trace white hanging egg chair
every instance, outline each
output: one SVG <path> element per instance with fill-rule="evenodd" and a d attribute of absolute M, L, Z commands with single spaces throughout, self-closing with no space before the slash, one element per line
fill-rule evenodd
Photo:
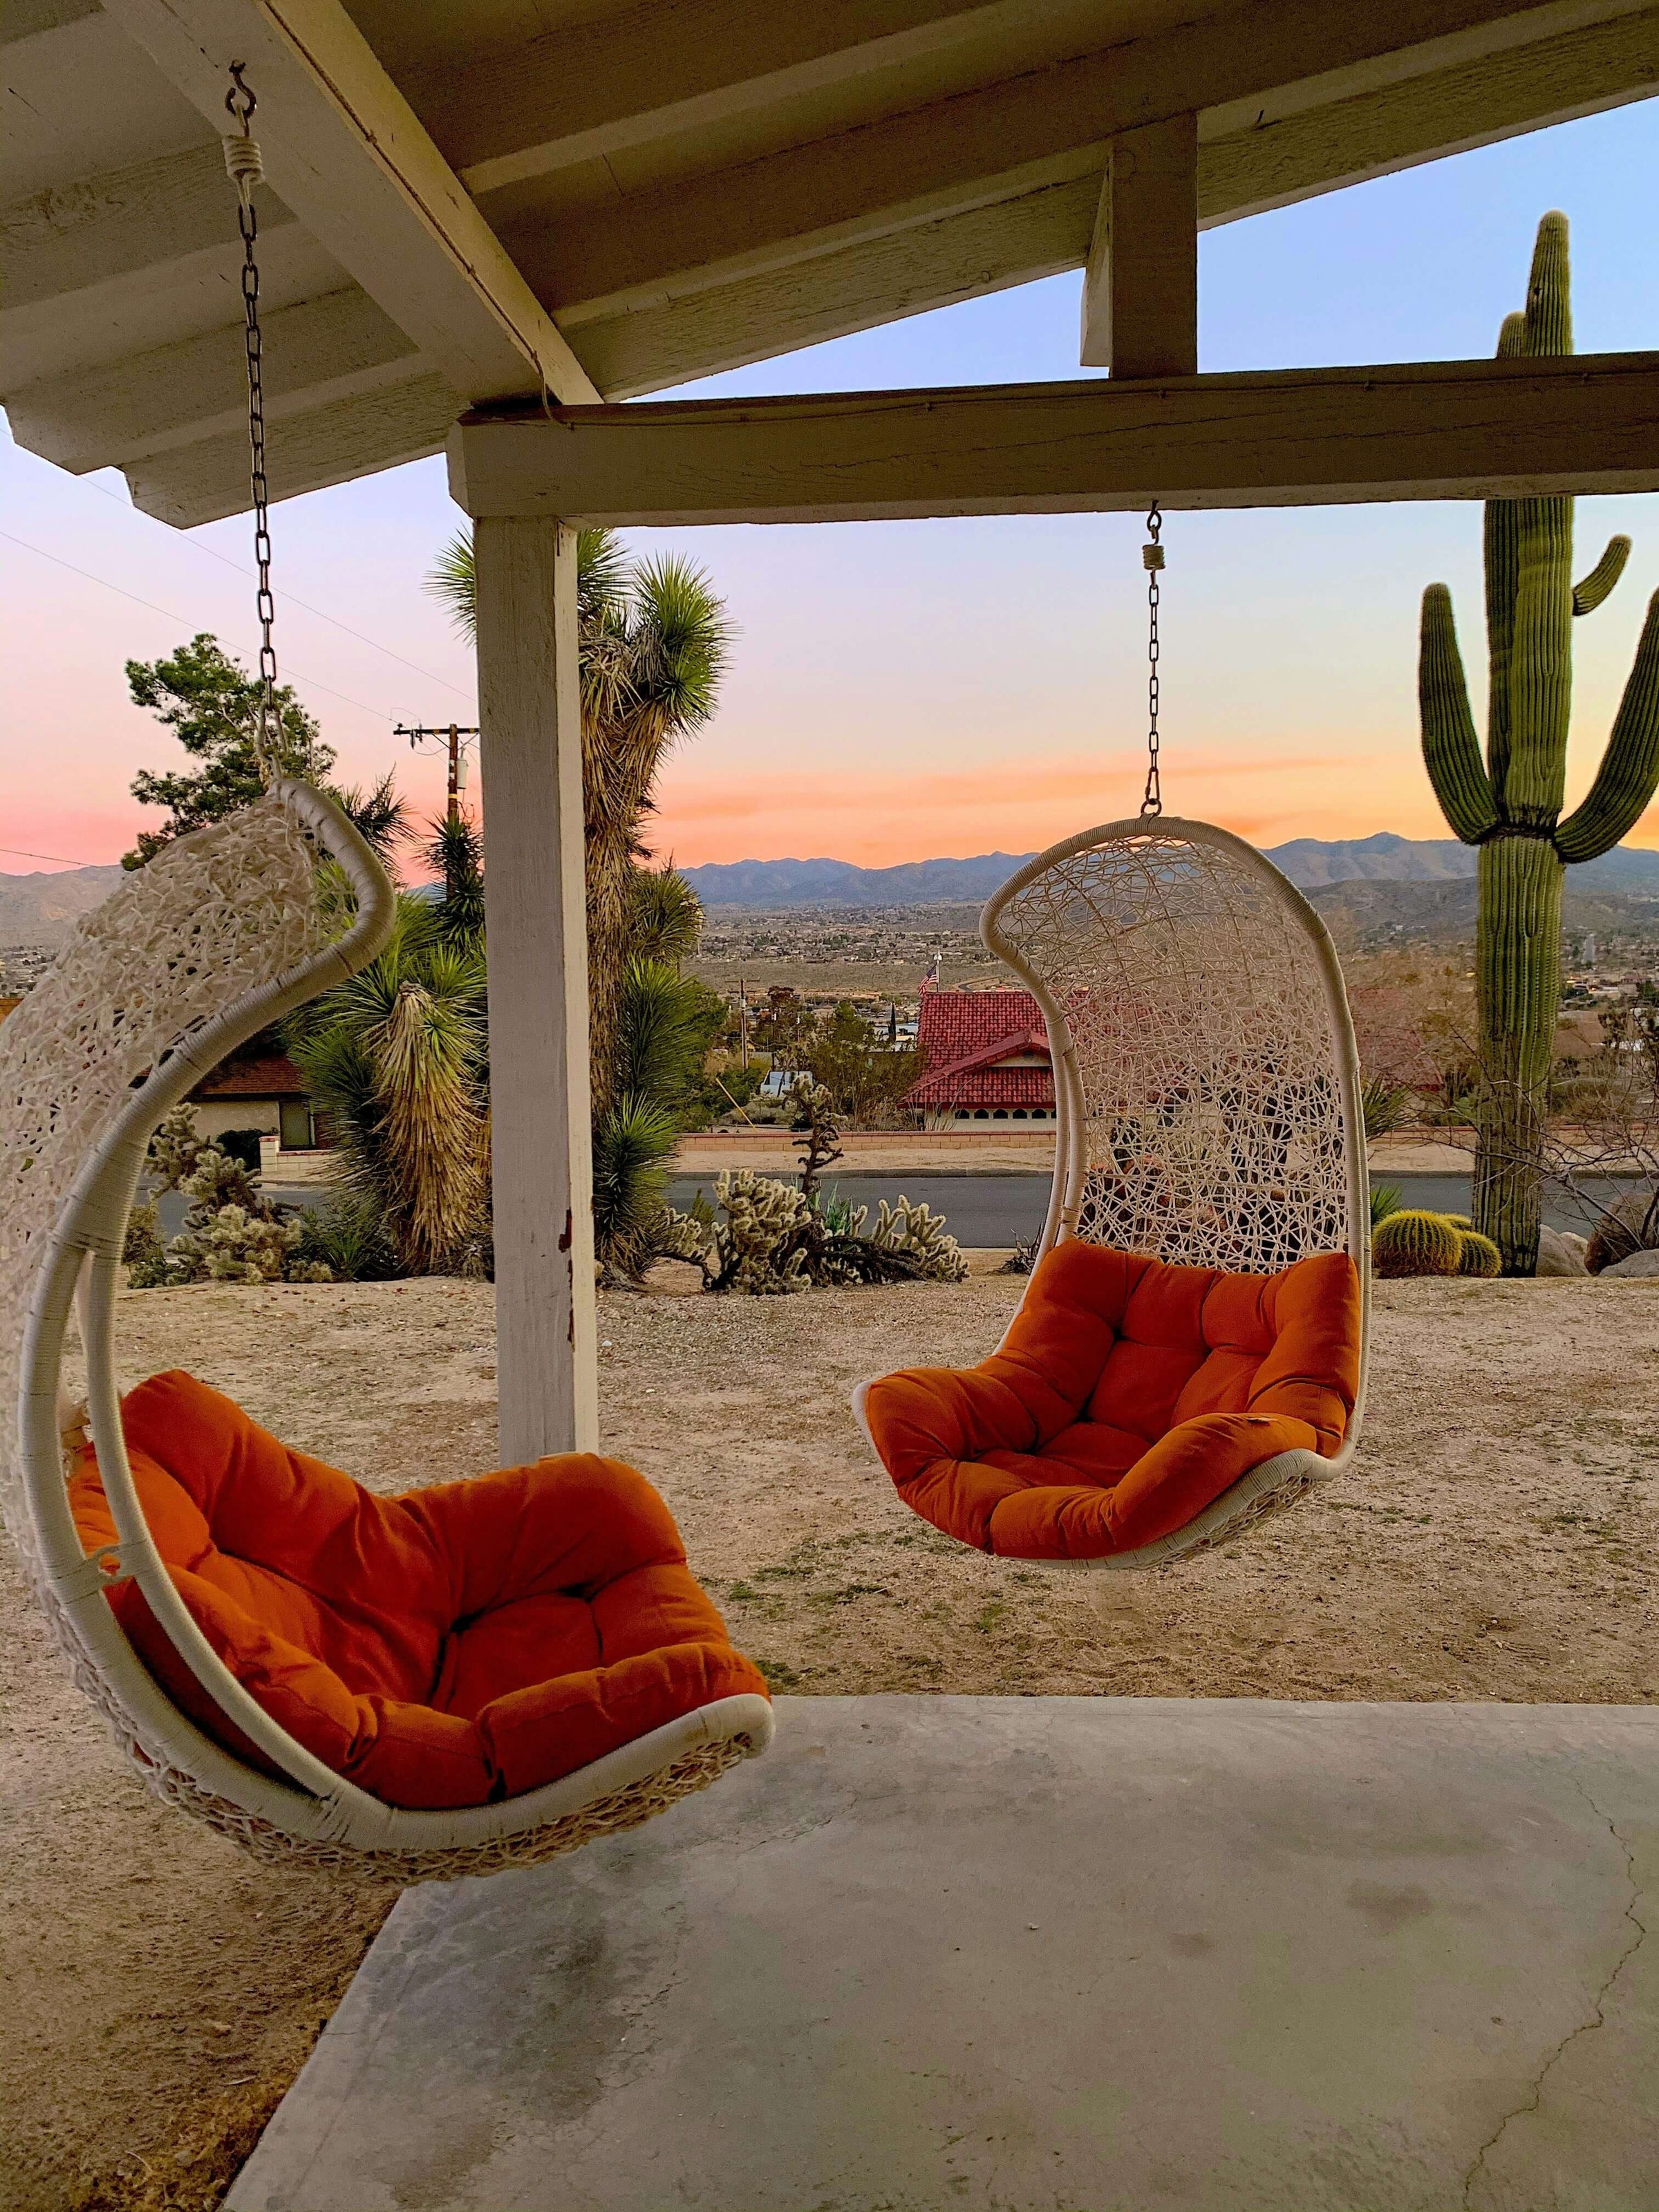
<path fill-rule="evenodd" d="M 115 1308 L 125 1232 L 152 1130 L 228 1052 L 373 960 L 392 927 L 395 895 L 375 856 L 333 805 L 302 783 L 282 781 L 249 809 L 170 847 L 85 920 L 54 969 L 0 1029 L 0 1389 L 19 1415 L 0 1481 L 4 1517 L 50 1626 L 77 1677 L 150 1790 L 267 1860 L 410 1882 L 532 1863 L 640 1823 L 765 1746 L 773 1730 L 769 1701 L 756 1693 L 716 1698 L 526 1794 L 443 1809 L 406 1809 L 370 1794 L 313 1755 L 278 1723 L 219 1656 L 183 1596 L 150 1531 L 129 1458 L 116 1377 Z M 110 1596 L 130 1579 L 216 1716 L 211 1735 L 167 1694 L 118 1625 Z M 86 1420 L 118 1541 L 88 1556 L 65 1486 L 65 1447 L 76 1444 Z M 65 1340 L 78 1290 L 88 1373 L 87 1408 L 72 1407 L 62 1387 Z M 343 882 L 356 910 L 343 933 L 337 921 Z"/>
<path fill-rule="evenodd" d="M 1157 572 L 1164 565 L 1156 507 L 1151 517 L 1151 765 L 1143 812 L 1059 842 L 1023 867 L 983 908 L 981 937 L 1030 990 L 1047 1023 L 1056 1097 L 1055 1164 L 1049 1204 L 1024 1300 L 996 1352 L 974 1370 L 912 1370 L 861 1384 L 854 1401 L 862 1427 L 908 1504 L 945 1532 L 992 1553 L 1054 1564 L 1145 1568 L 1214 1545 L 1340 1474 L 1352 1456 L 1363 1417 L 1369 1315 L 1370 1198 L 1358 1062 L 1342 975 L 1328 933 L 1310 903 L 1261 853 L 1223 828 L 1162 815 L 1158 787 Z"/>

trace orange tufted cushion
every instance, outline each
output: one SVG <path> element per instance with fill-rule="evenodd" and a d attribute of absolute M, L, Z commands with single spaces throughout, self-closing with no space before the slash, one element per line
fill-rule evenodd
<path fill-rule="evenodd" d="M 1346 1255 L 1318 1255 L 1270 1277 L 1174 1266 L 1073 1240 L 1054 1248 L 1036 1270 L 1004 1346 L 975 1370 L 908 1370 L 871 1384 L 864 1412 L 878 1449 L 906 1503 L 945 1533 L 1000 1555 L 1054 1559 L 1102 1557 L 1141 1547 L 1183 1527 L 1250 1468 L 1293 1447 L 1334 1455 L 1345 1437 L 1358 1388 L 1361 1307 L 1357 1273 Z"/>
<path fill-rule="evenodd" d="M 674 1519 L 647 1481 L 623 1463 L 575 1453 L 395 1498 L 377 1497 L 333 1468 L 283 1446 L 228 1400 L 181 1372 L 153 1376 L 125 1399 L 122 1416 L 136 1481 L 155 1542 L 192 1614 L 223 1661 L 278 1723 L 324 1763 L 393 1806 L 433 1808 L 472 1805 L 536 1789 L 715 1698 L 767 1689 L 757 1668 L 731 1647 L 721 1619 L 689 1571 Z M 258 1762 L 178 1657 L 134 1583 L 108 1594 L 123 1628 L 168 1696 L 211 1736 Z M 115 1539 L 96 1459 L 86 1450 L 70 1481 L 71 1509 L 88 1550 Z"/>

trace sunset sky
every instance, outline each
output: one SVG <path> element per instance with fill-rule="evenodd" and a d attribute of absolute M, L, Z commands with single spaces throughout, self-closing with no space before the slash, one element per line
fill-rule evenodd
<path fill-rule="evenodd" d="M 675 757 L 665 779 L 657 840 L 679 863 L 826 854 L 868 865 L 1037 847 L 1134 807 L 1144 769 L 1145 600 L 1138 519 L 1117 516 L 634 533 L 636 550 L 683 549 L 707 566 L 740 633 L 716 720 Z M 1164 622 L 1165 798 L 1269 845 L 1295 836 L 1444 835 L 1418 757 L 1414 687 L 1416 608 L 1425 581 L 1449 581 L 1477 685 L 1482 664 L 1479 509 L 1426 504 L 1170 517 Z M 1555 205 L 1571 216 L 1579 349 L 1659 349 L 1659 234 L 1652 222 L 1659 106 L 1644 103 L 1208 233 L 1200 244 L 1200 368 L 1216 370 L 1474 356 L 1492 352 L 1502 313 L 1521 303 L 1536 217 Z M 8 694 L 0 784 L 0 872 L 116 859 L 147 817 L 126 794 L 134 770 L 180 759 L 167 737 L 127 701 L 123 661 L 159 655 L 202 629 L 252 658 L 246 520 L 179 534 L 135 512 L 115 471 L 76 480 L 5 441 L 0 444 L 0 589 Z M 411 797 L 429 811 L 441 796 L 438 763 L 411 760 L 391 733 L 393 721 L 475 720 L 471 658 L 421 586 L 424 570 L 459 521 L 435 459 L 289 502 L 274 512 L 282 664 L 356 781 L 398 764 Z M 1074 375 L 1079 278 L 1068 276 L 817 348 L 687 389 L 720 394 L 966 383 Z M 1587 569 L 1614 529 L 1636 540 L 1627 574 L 1606 609 L 1577 625 L 1572 793 L 1588 782 L 1623 685 L 1648 598 L 1659 586 L 1659 508 L 1650 498 L 1580 501 L 1577 567 Z M 1659 845 L 1659 809 L 1633 842 Z"/>

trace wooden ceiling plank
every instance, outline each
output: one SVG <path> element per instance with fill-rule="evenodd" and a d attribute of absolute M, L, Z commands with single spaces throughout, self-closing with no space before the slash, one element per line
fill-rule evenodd
<path fill-rule="evenodd" d="M 1172 510 L 1659 490 L 1659 354 L 1633 354 L 1253 374 L 1139 382 L 1115 379 L 1043 385 L 558 410 L 553 418 L 465 416 L 448 441 L 452 495 L 473 516 L 540 514 L 586 526 L 665 526 L 1138 510 L 1155 498 Z"/>
<path fill-rule="evenodd" d="M 1433 74 L 1210 139 L 1200 145 L 1199 178 L 1200 227 L 1237 220 L 1352 184 L 1659 94 L 1659 9 L 1649 8 Z"/>
<path fill-rule="evenodd" d="M 1123 134 L 1112 141 L 1085 270 L 1081 307 L 1080 362 L 1127 378 L 1191 376 L 1197 374 L 1198 195 L 1197 191 L 1197 118 L 1189 113 Z"/>
<path fill-rule="evenodd" d="M 357 392 L 298 414 L 283 424 L 282 435 L 270 442 L 270 481 L 272 500 L 287 499 L 441 452 L 459 405 L 453 386 L 441 375 L 428 374 L 408 382 Z M 246 512 L 248 501 L 246 435 L 245 428 L 132 462 L 124 471 L 135 502 L 143 511 L 180 528 Z"/>
<path fill-rule="evenodd" d="M 30 450 L 75 473 L 127 463 L 235 431 L 246 437 L 246 405 L 245 328 L 240 314 L 236 323 L 72 376 L 55 376 L 9 392 L 6 407 L 15 434 Z M 264 389 L 274 447 L 285 437 L 288 418 L 336 399 L 428 375 L 432 366 L 366 294 L 354 287 L 276 310 L 264 319 Z"/>
<path fill-rule="evenodd" d="M 842 227 L 833 249 L 811 260 L 784 250 L 756 255 L 724 283 L 699 284 L 691 275 L 617 303 L 559 308 L 562 321 L 607 397 L 627 398 L 1084 264 L 1087 252 L 1103 145 L 1053 165 L 1082 180 L 1087 213 L 1073 183 L 1033 192 L 1024 168 L 977 187 L 981 196 L 959 215 L 940 207 L 910 235 L 908 215 Z M 1199 138 L 1198 191 L 1200 229 L 1574 116 L 1651 95 L 1659 88 L 1659 9 L 1650 9 L 1498 57 L 1216 139 Z"/>
<path fill-rule="evenodd" d="M 575 23 L 530 42 L 470 58 L 465 69 L 432 67 L 408 77 L 405 89 L 468 189 L 477 195 L 714 123 L 814 90 L 908 64 L 953 46 L 1014 32 L 1041 40 L 1044 7 L 1029 0 L 836 0 L 836 4 L 779 9 L 769 0 L 644 0 L 644 3 Z"/>
<path fill-rule="evenodd" d="M 705 283 L 729 282 L 914 222 L 927 222 L 1092 169 L 1100 175 L 1112 137 L 1161 118 L 1252 100 L 1254 113 L 1296 104 L 1288 89 L 1311 64 L 1346 54 L 1351 76 L 1368 70 L 1397 92 L 1400 113 L 1410 112 L 1411 52 L 1395 43 L 1424 30 L 1427 15 L 1448 26 L 1462 15 L 1480 35 L 1508 47 L 1522 21 L 1539 34 L 1559 25 L 1559 9 L 1518 9 L 1512 0 L 1456 0 L 1427 11 L 1419 0 L 1375 0 L 1364 9 L 1332 10 L 1322 0 L 1255 0 L 1229 40 L 1225 17 L 1036 70 L 705 175 L 547 219 L 527 212 L 502 222 L 501 235 L 536 292 L 568 330 L 611 313 L 652 307 Z M 1460 59 L 1461 81 L 1480 73 Z M 1430 40 L 1436 53 L 1457 41 Z"/>
<path fill-rule="evenodd" d="M 599 395 L 568 345 L 337 0 L 106 0 L 110 12 L 216 129 L 224 127 L 228 64 L 240 59 L 260 102 L 256 127 L 271 185 L 283 201 L 468 398 L 514 396 L 544 386 L 560 398 L 593 399 Z"/>
<path fill-rule="evenodd" d="M 224 247 L 241 253 L 235 225 L 235 201 L 217 142 L 89 177 L 70 187 L 32 194 L 0 210 L 0 258 L 5 275 L 4 310 L 40 304 L 202 251 Z M 268 233 L 294 222 L 294 216 L 272 191 L 260 201 L 261 228 Z"/>
<path fill-rule="evenodd" d="M 1084 259 L 1098 195 L 1095 176 L 1087 175 L 928 226 L 904 228 L 805 263 L 774 268 L 732 285 L 672 300 L 653 312 L 620 314 L 571 332 L 593 378 L 610 399 L 624 399 L 1074 268 Z"/>

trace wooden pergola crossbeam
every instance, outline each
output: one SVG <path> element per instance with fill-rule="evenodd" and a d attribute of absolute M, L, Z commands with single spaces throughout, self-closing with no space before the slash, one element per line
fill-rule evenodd
<path fill-rule="evenodd" d="M 1170 508 L 1202 509 L 1644 491 L 1659 489 L 1659 353 L 1186 377 L 1166 381 L 1078 380 L 1051 384 L 567 409 L 465 416 L 449 440 L 452 492 L 472 516 L 555 516 L 568 524 L 661 526 L 1135 510 L 1156 497 Z"/>

